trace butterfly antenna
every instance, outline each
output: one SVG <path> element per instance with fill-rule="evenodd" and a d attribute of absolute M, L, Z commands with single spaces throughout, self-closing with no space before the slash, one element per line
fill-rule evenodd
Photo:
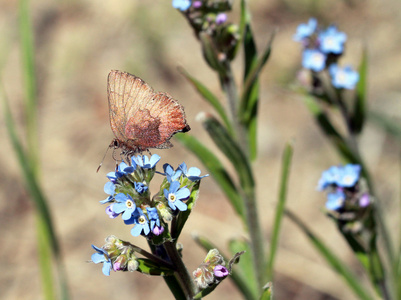
<path fill-rule="evenodd" d="M 101 162 L 98 167 L 96 171 L 97 174 L 100 169 L 103 163 L 108 151 L 110 147 L 109 145 L 108 148 L 106 150 Z"/>

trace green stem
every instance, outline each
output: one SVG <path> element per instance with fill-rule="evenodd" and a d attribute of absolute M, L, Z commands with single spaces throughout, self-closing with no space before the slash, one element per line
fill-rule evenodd
<path fill-rule="evenodd" d="M 193 299 L 193 298 L 196 293 L 196 289 L 192 278 L 184 264 L 180 255 L 177 250 L 175 243 L 171 242 L 164 242 L 164 246 L 169 257 L 172 263 L 177 271 L 175 272 L 175 276 L 180 284 L 183 291 L 185 295 L 185 299 L 189 300 Z"/>
<path fill-rule="evenodd" d="M 264 257 L 264 248 L 261 229 L 257 211 L 257 205 L 254 190 L 254 186 L 244 185 L 241 186 L 243 191 L 241 194 L 244 202 L 246 218 L 250 238 L 254 267 L 259 289 L 262 289 L 264 282 L 264 268 L 265 264 Z M 226 94 L 230 110 L 232 120 L 236 134 L 236 139 L 247 160 L 249 160 L 249 147 L 247 146 L 249 142 L 246 129 L 239 121 L 238 116 L 239 98 L 237 89 L 230 65 L 226 64 L 225 75 L 220 77 L 221 79 L 222 88 Z"/>

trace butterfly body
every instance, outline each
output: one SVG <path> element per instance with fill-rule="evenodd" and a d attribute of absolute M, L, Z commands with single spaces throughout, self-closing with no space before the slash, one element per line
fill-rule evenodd
<path fill-rule="evenodd" d="M 157 93 L 147 84 L 143 80 L 136 76 L 125 72 L 117 71 L 110 71 L 108 78 L 108 96 L 110 124 L 115 137 L 110 146 L 111 147 L 122 149 L 123 154 L 130 155 L 144 151 L 150 148 L 165 149 L 173 146 L 169 139 L 177 132 L 188 132 L 190 128 L 186 121 L 184 109 L 182 105 L 176 100 L 166 93 L 159 92 Z"/>

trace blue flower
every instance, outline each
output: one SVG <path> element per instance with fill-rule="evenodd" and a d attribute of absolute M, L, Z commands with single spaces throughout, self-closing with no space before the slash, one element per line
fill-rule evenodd
<path fill-rule="evenodd" d="M 359 80 L 359 76 L 358 72 L 354 71 L 351 66 L 347 66 L 343 68 L 339 68 L 336 64 L 332 64 L 329 68 L 329 71 L 332 78 L 332 82 L 333 86 L 337 88 L 354 89 L 356 84 Z"/>
<path fill-rule="evenodd" d="M 327 196 L 326 208 L 330 210 L 336 210 L 340 209 L 343 205 L 345 200 L 345 194 L 339 189 L 332 193 L 329 193 Z"/>
<path fill-rule="evenodd" d="M 150 229 L 153 230 L 155 226 L 160 227 L 160 221 L 158 213 L 156 208 L 154 207 L 147 207 L 147 212 L 150 222 Z"/>
<path fill-rule="evenodd" d="M 107 194 L 109 194 L 109 197 L 104 200 L 100 201 L 101 204 L 106 204 L 104 203 L 110 202 L 114 199 L 115 191 L 115 186 L 113 182 L 107 182 L 104 187 L 104 192 Z"/>
<path fill-rule="evenodd" d="M 184 187 L 180 189 L 180 183 L 177 181 L 173 181 L 170 185 L 169 190 L 165 189 L 164 188 L 164 193 L 165 197 L 168 201 L 168 203 L 171 209 L 176 210 L 178 207 L 178 210 L 182 211 L 186 211 L 187 209 L 187 205 L 181 201 L 186 199 L 190 196 L 190 192 L 189 189 Z"/>
<path fill-rule="evenodd" d="M 172 5 L 173 7 L 182 11 L 186 11 L 191 5 L 191 0 L 173 0 L 172 3 Z"/>
<path fill-rule="evenodd" d="M 96 247 L 97 246 L 92 245 L 92 248 L 97 251 L 96 253 L 92 254 L 91 259 L 95 264 L 99 263 L 103 263 L 102 271 L 104 275 L 108 276 L 110 275 L 110 271 L 112 267 L 111 259 L 109 258 L 108 254 L 104 249 Z"/>
<path fill-rule="evenodd" d="M 321 52 L 317 50 L 311 49 L 305 49 L 303 52 L 302 64 L 304 68 L 309 69 L 310 69 L 317 72 L 321 71 L 325 68 L 326 56 Z"/>
<path fill-rule="evenodd" d="M 323 190 L 330 185 L 333 185 L 344 188 L 349 188 L 354 186 L 358 181 L 360 177 L 361 167 L 360 165 L 352 164 L 348 164 L 345 166 L 332 166 L 327 170 L 323 172 L 318 184 L 318 190 Z"/>
<path fill-rule="evenodd" d="M 308 38 L 316 31 L 317 27 L 317 20 L 313 18 L 310 18 L 307 24 L 300 24 L 297 28 L 296 34 L 293 36 L 293 40 L 297 41 L 301 41 L 307 38 Z"/>
<path fill-rule="evenodd" d="M 134 186 L 136 191 L 140 194 L 144 193 L 144 191 L 145 193 L 147 189 L 148 191 L 148 187 L 144 184 L 140 182 L 134 182 Z"/>
<path fill-rule="evenodd" d="M 208 174 L 201 176 L 200 177 L 201 171 L 201 170 L 195 167 L 190 167 L 192 168 L 187 169 L 187 166 L 184 161 L 182 164 L 180 164 L 178 168 L 181 169 L 181 170 L 185 177 L 192 181 L 197 181 L 205 177 L 209 176 L 209 174 Z"/>
<path fill-rule="evenodd" d="M 340 172 L 340 168 L 336 166 L 333 166 L 323 172 L 319 181 L 317 189 L 319 190 L 323 190 L 330 185 L 337 183 L 337 182 L 341 175 Z"/>
<path fill-rule="evenodd" d="M 133 228 L 131 229 L 131 233 L 134 237 L 139 236 L 143 231 L 144 235 L 148 235 L 150 231 L 149 223 L 148 220 L 142 210 L 138 206 L 130 219 L 124 221 L 125 224 L 135 224 Z"/>
<path fill-rule="evenodd" d="M 325 53 L 329 53 L 340 54 L 343 52 L 344 48 L 344 44 L 347 38 L 346 34 L 342 32 L 339 32 L 335 26 L 330 26 L 324 31 L 319 34 L 320 48 L 321 51 Z"/>
<path fill-rule="evenodd" d="M 113 207 L 113 211 L 117 214 L 123 213 L 122 216 L 122 220 L 126 220 L 130 219 L 136 208 L 136 207 L 135 203 L 130 195 L 126 195 L 122 193 L 120 193 L 115 196 L 116 203 L 114 203 Z"/>
<path fill-rule="evenodd" d="M 360 165 L 352 164 L 347 164 L 347 165 L 341 168 L 340 171 L 340 175 L 336 182 L 336 184 L 340 187 L 348 188 L 351 187 L 355 186 L 355 185 L 358 181 L 360 177 L 361 167 Z"/>
<path fill-rule="evenodd" d="M 116 183 L 118 179 L 122 177 L 135 171 L 136 167 L 136 164 L 132 163 L 132 166 L 128 166 L 125 162 L 121 162 L 116 169 L 115 172 L 110 172 L 106 175 L 109 179 L 111 182 Z"/>
<path fill-rule="evenodd" d="M 155 154 L 153 154 L 149 160 L 148 156 L 143 155 L 139 155 L 135 157 L 132 157 L 132 162 L 144 169 L 150 169 L 154 168 L 157 163 L 160 159 L 161 158 L 159 155 Z"/>
<path fill-rule="evenodd" d="M 163 165 L 164 173 L 169 183 L 170 182 L 175 181 L 182 175 L 182 171 L 178 168 L 174 171 L 173 167 L 167 163 Z"/>

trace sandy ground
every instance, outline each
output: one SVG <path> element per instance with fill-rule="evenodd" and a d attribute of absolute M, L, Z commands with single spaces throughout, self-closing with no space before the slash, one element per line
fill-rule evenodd
<path fill-rule="evenodd" d="M 103 275 L 99 266 L 87 262 L 92 254 L 91 244 L 102 245 L 105 236 L 113 234 L 146 247 L 142 238 L 132 239 L 126 226 L 107 217 L 98 202 L 106 197 L 103 190 L 107 172 L 113 169 L 113 160 L 107 155 L 102 170 L 95 172 L 113 136 L 109 126 L 106 87 L 106 76 L 111 69 L 125 70 L 140 76 L 157 90 L 167 91 L 183 104 L 194 135 L 215 149 L 196 117 L 199 111 L 211 112 L 211 108 L 193 90 L 177 70 L 177 66 L 183 66 L 222 97 L 216 77 L 204 64 L 196 41 L 185 20 L 171 6 L 170 1 L 126 1 L 60 1 L 38 0 L 31 3 L 32 18 L 35 28 L 36 63 L 39 89 L 39 131 L 42 185 L 48 199 L 64 257 L 72 299 L 173 299 L 161 278 L 144 276 L 136 273 L 113 273 L 109 278 Z M 267 243 L 270 236 L 278 190 L 281 154 L 287 141 L 295 139 L 295 147 L 287 206 L 297 213 L 356 272 L 362 272 L 360 267 L 330 221 L 321 212 L 325 196 L 315 190 L 321 171 L 341 161 L 317 128 L 299 96 L 291 90 L 300 62 L 300 46 L 291 40 L 297 26 L 315 15 L 324 24 L 336 23 L 348 36 L 346 56 L 341 61 L 357 65 L 363 45 L 367 45 L 369 53 L 369 107 L 400 121 L 401 101 L 400 75 L 401 71 L 401 2 L 394 0 L 349 1 L 351 6 L 345 1 L 269 1 L 255 0 L 250 3 L 259 48 L 264 46 L 272 29 L 279 27 L 271 58 L 262 76 L 259 128 L 259 156 L 255 164 L 260 217 Z M 1 115 L 0 180 L 0 252 L 0 299 L 42 299 L 37 259 L 34 209 L 27 193 Z M 299 230 L 285 218 L 276 265 L 276 299 L 355 299 L 347 287 L 324 262 Z M 223 250 L 227 250 L 227 240 L 244 235 L 240 222 L 212 178 L 202 181 L 200 199 L 182 235 L 185 261 L 192 270 L 203 260 L 204 252 L 190 239 L 193 232 L 207 236 Z M 397 243 L 399 233 L 400 145 L 370 122 L 360 140 L 363 155 L 367 160 L 385 209 L 386 220 Z M 0 4 L 0 61 L 2 82 L 19 125 L 25 124 L 21 108 L 24 93 L 19 43 L 17 1 L 2 0 Z M 191 166 L 198 166 L 205 172 L 199 161 L 173 138 L 174 148 L 153 152 L 162 156 L 162 164 L 168 162 L 175 166 L 184 161 Z M 227 279 L 208 299 L 242 299 Z M 234 66 L 239 80 L 242 65 L 240 56 Z M 237 16 L 233 12 L 228 18 L 235 20 Z"/>

